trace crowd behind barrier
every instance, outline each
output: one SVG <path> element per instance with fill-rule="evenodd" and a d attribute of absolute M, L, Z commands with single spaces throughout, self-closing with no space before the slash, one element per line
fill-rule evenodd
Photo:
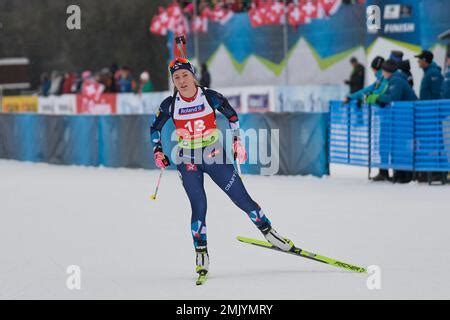
<path fill-rule="evenodd" d="M 45 96 L 3 96 L 1 112 L 35 112 L 45 114 L 71 115 L 78 114 L 155 114 L 162 100 L 173 94 L 168 91 L 136 94 L 132 93 L 110 93 L 96 94 L 95 89 L 85 94 L 69 94 Z M 226 97 L 238 113 L 257 112 L 328 112 L 329 100 L 342 99 L 346 93 L 346 85 L 310 85 L 308 86 L 258 86 L 222 88 L 216 89 Z"/>
<path fill-rule="evenodd" d="M 376 168 L 418 172 L 440 172 L 444 173 L 450 171 L 450 100 L 435 100 L 433 101 L 395 102 L 383 108 L 379 106 L 367 104 L 359 105 L 355 103 L 346 104 L 340 101 L 330 101 L 330 162 Z"/>

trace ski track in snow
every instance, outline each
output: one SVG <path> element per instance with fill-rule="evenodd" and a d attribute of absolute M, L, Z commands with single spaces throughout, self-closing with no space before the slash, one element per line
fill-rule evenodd
<path fill-rule="evenodd" d="M 431 186 L 414 183 L 403 185 L 368 182 L 365 169 L 336 166 L 331 167 L 331 176 L 322 178 L 295 176 L 244 176 L 244 182 L 250 194 L 260 205 L 279 232 L 293 240 L 298 247 L 361 266 L 378 265 L 381 269 L 381 290 L 369 290 L 366 285 L 368 275 L 352 273 L 309 260 L 240 243 L 234 238 L 238 235 L 262 238 L 250 221 L 209 178 L 205 179 L 208 202 L 208 240 L 211 263 L 209 279 L 204 286 L 195 287 L 194 254 L 190 232 L 190 205 L 175 171 L 164 172 L 156 202 L 150 200 L 159 172 L 154 170 L 59 166 L 0 160 L 0 299 L 294 299 L 450 299 L 450 277 L 447 267 L 450 263 L 450 232 L 450 186 Z M 81 290 L 69 290 L 66 286 L 68 265 L 78 265 L 81 269 Z"/>

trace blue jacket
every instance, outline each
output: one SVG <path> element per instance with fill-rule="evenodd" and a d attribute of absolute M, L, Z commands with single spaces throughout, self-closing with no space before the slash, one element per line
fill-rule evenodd
<path fill-rule="evenodd" d="M 122 79 L 124 78 L 117 80 L 118 91 L 122 93 L 128 93 L 132 92 L 132 81 L 128 79 Z"/>
<path fill-rule="evenodd" d="M 433 100 L 441 98 L 441 91 L 442 87 L 443 77 L 441 73 L 441 68 L 433 61 L 424 71 L 424 76 L 421 83 L 420 92 L 420 100 Z"/>
<path fill-rule="evenodd" d="M 397 72 L 393 73 L 391 77 L 387 81 L 387 87 L 384 93 L 377 98 L 376 102 L 382 106 L 390 103 L 396 101 L 413 101 L 417 100 L 417 96 L 409 84 L 404 75 L 397 71 Z"/>
<path fill-rule="evenodd" d="M 445 99 L 450 99 L 450 66 L 449 66 L 446 74 L 445 75 L 442 87 L 442 98 Z"/>
<path fill-rule="evenodd" d="M 370 85 L 360 90 L 355 92 L 352 94 L 348 95 L 349 100 L 356 100 L 363 101 L 365 96 L 373 94 L 381 93 L 384 89 L 387 84 L 387 80 L 383 78 L 381 70 L 378 70 L 375 75 L 376 77 L 376 81 Z"/>

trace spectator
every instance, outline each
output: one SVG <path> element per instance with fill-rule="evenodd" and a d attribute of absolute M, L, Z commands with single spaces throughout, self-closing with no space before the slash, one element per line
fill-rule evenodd
<path fill-rule="evenodd" d="M 353 56 L 350 60 L 351 65 L 353 66 L 353 70 L 350 76 L 350 79 L 345 81 L 346 84 L 349 85 L 350 89 L 350 94 L 351 94 L 360 90 L 364 87 L 364 77 L 365 73 L 364 66 L 358 62 L 358 60 L 354 57 Z"/>
<path fill-rule="evenodd" d="M 447 55 L 447 71 L 443 82 L 442 93 L 442 98 L 445 99 L 450 99 L 450 52 L 448 52 Z"/>
<path fill-rule="evenodd" d="M 387 86 L 384 92 L 376 98 L 375 102 L 383 107 L 395 101 L 413 101 L 417 100 L 417 97 L 407 81 L 401 73 L 397 71 L 398 67 L 397 62 L 391 59 L 389 59 L 383 63 L 382 68 L 383 72 L 383 76 L 387 81 Z M 396 170 L 394 173 L 394 182 L 407 183 L 412 180 L 412 173 L 408 171 L 402 171 Z M 388 180 L 388 170 L 380 170 L 380 174 L 372 180 L 377 181 Z"/>
<path fill-rule="evenodd" d="M 64 78 L 62 86 L 62 94 L 68 94 L 72 93 L 72 87 L 76 77 L 74 73 L 70 72 L 66 72 L 64 75 Z"/>
<path fill-rule="evenodd" d="M 403 55 L 404 55 L 402 51 L 394 50 L 392 50 L 390 54 L 389 59 L 390 59 L 396 62 L 398 67 L 403 60 Z"/>
<path fill-rule="evenodd" d="M 110 70 L 111 84 L 111 92 L 117 92 L 117 84 L 116 82 L 118 78 L 118 74 L 116 78 L 116 74 L 117 74 L 119 67 L 118 69 L 118 65 L 115 63 L 113 63 L 109 69 Z"/>
<path fill-rule="evenodd" d="M 397 63 L 393 60 L 386 60 L 382 66 L 383 76 L 387 81 L 387 86 L 385 91 L 376 99 L 376 103 L 383 107 L 390 103 L 394 101 L 413 101 L 417 100 L 417 96 L 409 85 L 405 78 L 401 76 L 398 72 L 396 72 L 398 68 Z"/>
<path fill-rule="evenodd" d="M 75 73 L 75 77 L 74 81 L 72 85 L 72 93 L 77 93 L 81 92 L 82 82 L 83 82 L 81 77 L 79 73 Z"/>
<path fill-rule="evenodd" d="M 420 100 L 433 100 L 441 98 L 441 91 L 442 87 L 443 77 L 441 73 L 441 69 L 433 60 L 434 56 L 430 51 L 424 50 L 420 54 L 415 56 L 418 60 L 419 67 L 424 70 L 424 76 L 421 83 L 420 92 Z"/>
<path fill-rule="evenodd" d="M 384 62 L 384 58 L 378 56 L 373 59 L 371 63 L 371 67 L 376 77 L 376 81 L 372 84 L 348 96 L 345 101 L 346 103 L 352 100 L 358 101 L 358 104 L 362 103 L 365 99 L 365 103 L 374 104 L 377 97 L 384 91 L 387 86 L 387 80 L 383 78 L 382 70 L 381 69 Z M 388 180 L 388 170 L 380 169 L 378 175 L 373 178 L 374 181 L 379 181 Z"/>
<path fill-rule="evenodd" d="M 152 92 L 154 89 L 152 82 L 150 78 L 150 74 L 146 71 L 145 71 L 141 73 L 140 78 L 139 93 L 145 93 Z"/>
<path fill-rule="evenodd" d="M 420 92 L 420 100 L 434 100 L 441 99 L 442 95 L 443 77 L 441 73 L 441 69 L 433 60 L 434 56 L 433 53 L 427 50 L 423 50 L 421 54 L 417 55 L 419 65 L 424 71 L 424 75 L 421 83 Z M 417 175 L 417 180 L 420 182 L 424 182 L 428 181 L 428 176 L 430 176 L 431 180 L 440 180 L 441 176 L 441 172 L 419 172 Z"/>
<path fill-rule="evenodd" d="M 345 102 L 347 103 L 351 100 L 355 100 L 359 102 L 359 103 L 363 102 L 366 98 L 382 91 L 387 84 L 387 82 L 383 79 L 382 72 L 381 68 L 385 58 L 378 56 L 373 59 L 371 65 L 372 71 L 375 73 L 376 81 L 372 84 L 347 96 Z M 373 103 L 373 101 L 365 101 L 369 103 Z"/>
<path fill-rule="evenodd" d="M 124 66 L 120 71 L 119 75 L 119 79 L 117 81 L 117 86 L 118 90 L 117 91 L 121 93 L 128 93 L 133 92 L 133 86 L 130 69 L 128 67 Z"/>
<path fill-rule="evenodd" d="M 208 71 L 206 63 L 202 63 L 201 66 L 201 74 L 200 85 L 204 87 L 208 87 L 209 88 L 211 84 L 211 79 L 209 71 Z"/>
<path fill-rule="evenodd" d="M 408 60 L 402 60 L 399 64 L 399 71 L 403 74 L 405 78 L 408 82 L 412 89 L 414 87 L 414 83 L 413 78 L 411 71 L 410 61 Z"/>
<path fill-rule="evenodd" d="M 48 73 L 43 73 L 41 76 L 41 82 L 40 95 L 44 96 L 48 96 L 51 85 L 51 81 L 50 81 Z"/>
<path fill-rule="evenodd" d="M 63 79 L 59 72 L 57 71 L 52 71 L 51 78 L 51 83 L 49 91 L 49 95 L 60 95 L 62 90 L 62 85 Z"/>
<path fill-rule="evenodd" d="M 115 92 L 115 89 L 113 85 L 113 79 L 112 74 L 109 68 L 103 68 L 98 75 L 98 82 L 102 84 L 104 87 L 104 92 L 107 93 L 111 93 Z"/>
<path fill-rule="evenodd" d="M 411 87 L 413 87 L 413 79 L 411 71 L 410 72 L 411 68 L 409 60 L 403 60 L 404 55 L 402 51 L 394 50 L 392 50 L 389 59 L 390 59 L 396 62 L 398 66 L 398 70 L 399 74 L 405 78 L 407 80 Z"/>

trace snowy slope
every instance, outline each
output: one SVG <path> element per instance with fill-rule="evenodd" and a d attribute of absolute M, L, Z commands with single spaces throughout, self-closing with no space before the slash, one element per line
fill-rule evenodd
<path fill-rule="evenodd" d="M 382 271 L 382 290 L 368 290 L 366 286 L 367 275 L 355 274 L 301 258 L 241 244 L 234 239 L 237 234 L 260 237 L 252 224 L 208 178 L 206 184 L 209 203 L 208 222 L 209 247 L 211 260 L 211 277 L 203 288 L 194 286 L 194 257 L 190 233 L 190 208 L 176 172 L 165 172 L 157 201 L 150 201 L 158 171 L 55 166 L 0 160 L 0 299 L 34 298 L 91 299 L 99 298 L 178 299 L 273 299 L 348 298 L 365 299 L 450 298 L 450 276 L 446 268 L 450 264 L 449 236 L 450 212 L 450 187 L 420 185 L 413 183 L 406 185 L 367 182 L 365 170 L 334 167 L 330 177 L 320 179 L 311 177 L 272 177 L 246 176 L 244 181 L 250 193 L 263 208 L 279 232 L 292 238 L 298 246 L 355 264 L 380 266 Z M 80 265 L 82 274 L 81 291 L 66 289 L 66 268 L 70 265 Z"/>

